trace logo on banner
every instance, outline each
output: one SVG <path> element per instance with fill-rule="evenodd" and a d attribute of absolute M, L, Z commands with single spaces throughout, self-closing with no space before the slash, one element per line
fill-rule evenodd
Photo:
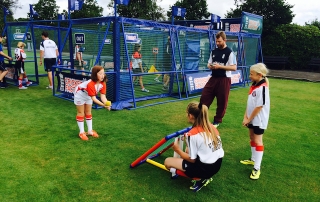
<path fill-rule="evenodd" d="M 139 43 L 142 41 L 140 40 L 142 39 L 138 38 L 138 34 L 136 33 L 125 33 L 125 38 L 127 43 Z"/>
<path fill-rule="evenodd" d="M 33 16 L 40 16 L 38 14 L 34 9 L 32 4 L 29 4 L 30 8 L 30 15 Z"/>
<path fill-rule="evenodd" d="M 13 36 L 14 40 L 23 41 L 25 37 L 26 40 L 31 40 L 31 33 L 29 32 L 25 33 L 21 33 L 21 30 L 20 29 L 16 29 L 16 33 L 13 34 Z"/>
<path fill-rule="evenodd" d="M 176 16 L 185 17 L 186 12 L 186 8 L 176 7 L 178 6 L 172 6 L 172 10 L 173 16 Z"/>
<path fill-rule="evenodd" d="M 211 23 L 220 23 L 220 16 L 213 14 L 211 14 Z"/>
<path fill-rule="evenodd" d="M 3 6 L 3 11 L 5 15 L 9 15 L 10 13 L 10 12 L 7 8 Z"/>
<path fill-rule="evenodd" d="M 70 6 L 69 10 L 81 10 L 84 2 L 84 0 L 69 0 L 69 4 Z"/>
<path fill-rule="evenodd" d="M 130 0 L 116 0 L 116 4 L 128 5 Z"/>
<path fill-rule="evenodd" d="M 231 84 L 239 84 L 243 82 L 242 75 L 242 74 L 241 70 L 237 70 L 232 72 L 231 80 Z"/>
<path fill-rule="evenodd" d="M 203 89 L 206 84 L 211 77 L 211 72 L 201 72 L 203 73 L 198 73 L 188 74 L 186 75 L 188 79 L 187 80 L 190 94 L 193 93 L 197 92 Z"/>
<path fill-rule="evenodd" d="M 59 91 L 65 94 L 63 95 L 69 98 L 73 98 L 73 94 L 76 87 L 80 84 L 89 79 L 90 78 L 86 76 L 78 75 L 64 72 L 60 72 L 57 74 L 58 84 L 58 91 Z"/>
<path fill-rule="evenodd" d="M 85 44 L 85 34 L 83 33 L 75 33 L 74 35 L 76 45 L 77 44 Z"/>
<path fill-rule="evenodd" d="M 190 94 L 198 92 L 202 90 L 208 81 L 211 77 L 211 72 L 203 72 L 199 73 L 195 73 L 187 74 L 186 75 L 188 86 L 189 92 Z M 231 80 L 231 84 L 234 85 L 235 85 L 243 83 L 242 71 L 241 70 L 237 70 L 232 72 Z"/>

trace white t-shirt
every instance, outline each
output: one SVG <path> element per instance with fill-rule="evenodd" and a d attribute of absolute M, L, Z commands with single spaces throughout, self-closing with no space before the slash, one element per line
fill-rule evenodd
<path fill-rule="evenodd" d="M 247 115 L 249 118 L 251 114 L 256 107 L 258 107 L 262 106 L 262 108 L 260 112 L 256 115 L 250 123 L 254 126 L 257 126 L 262 129 L 267 129 L 270 111 L 270 100 L 269 89 L 265 80 L 261 80 L 257 85 L 252 85 L 250 88 L 249 94 L 247 102 Z"/>
<path fill-rule="evenodd" d="M 56 50 L 58 49 L 56 43 L 53 41 L 49 39 L 47 39 L 42 42 L 41 42 L 40 46 L 40 50 L 44 51 L 44 58 L 57 58 Z"/>
<path fill-rule="evenodd" d="M 187 145 L 189 148 L 189 155 L 191 159 L 196 159 L 198 155 L 202 163 L 210 164 L 215 163 L 218 159 L 223 157 L 224 155 L 224 151 L 222 147 L 222 143 L 220 137 L 221 136 L 218 136 L 219 142 L 217 148 L 214 147 L 214 144 L 212 140 L 208 140 L 208 138 L 205 142 L 204 134 L 203 136 L 204 131 L 203 129 L 199 127 L 194 127 L 196 128 L 192 128 L 189 132 L 185 134 L 187 138 Z M 212 124 L 213 130 L 217 133 L 215 134 L 219 134 L 220 133 L 216 130 Z"/>

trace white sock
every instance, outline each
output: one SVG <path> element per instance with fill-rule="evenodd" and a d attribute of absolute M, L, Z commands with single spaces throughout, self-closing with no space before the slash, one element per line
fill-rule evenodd
<path fill-rule="evenodd" d="M 261 170 L 260 169 L 261 164 L 264 151 L 264 146 L 262 145 L 260 146 L 256 146 L 255 156 L 256 160 L 255 158 L 254 168 L 257 170 Z"/>
<path fill-rule="evenodd" d="M 255 159 L 256 149 L 256 143 L 253 141 L 250 142 L 251 148 L 251 154 L 252 152 L 251 159 L 253 161 L 255 161 L 256 157 Z"/>
<path fill-rule="evenodd" d="M 170 168 L 170 172 L 174 175 L 176 174 L 176 168 Z"/>
<path fill-rule="evenodd" d="M 84 130 L 84 117 L 80 116 L 76 116 L 77 123 L 80 131 L 80 133 L 86 132 Z"/>
<path fill-rule="evenodd" d="M 88 132 L 91 132 L 92 130 L 92 115 L 86 115 L 86 123 L 88 128 Z"/>

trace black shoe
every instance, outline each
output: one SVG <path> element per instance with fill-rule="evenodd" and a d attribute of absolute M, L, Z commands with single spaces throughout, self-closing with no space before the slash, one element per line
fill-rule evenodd
<path fill-rule="evenodd" d="M 218 122 L 213 122 L 213 125 L 216 129 L 218 127 L 220 123 Z"/>

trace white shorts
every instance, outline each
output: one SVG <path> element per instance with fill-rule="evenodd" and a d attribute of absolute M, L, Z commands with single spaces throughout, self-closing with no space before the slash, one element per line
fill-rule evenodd
<path fill-rule="evenodd" d="M 93 102 L 90 96 L 89 97 L 87 93 L 80 90 L 75 93 L 74 94 L 74 104 L 77 105 L 81 105 L 88 104 L 92 105 L 93 103 Z"/>

